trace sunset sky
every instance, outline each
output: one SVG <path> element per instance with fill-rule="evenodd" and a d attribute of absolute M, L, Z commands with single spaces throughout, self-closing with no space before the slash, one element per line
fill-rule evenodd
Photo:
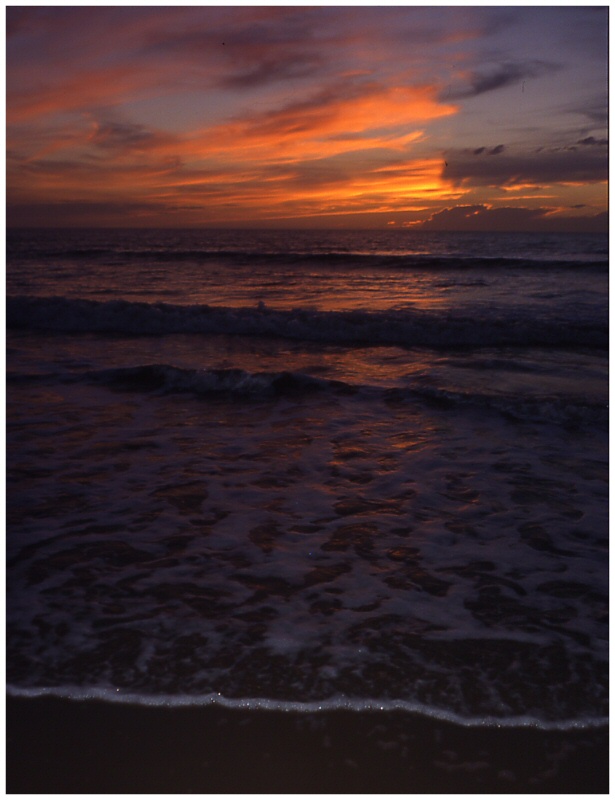
<path fill-rule="evenodd" d="M 606 230 L 607 197 L 607 89 L 608 7 L 323 6 L 319 7 L 204 6 L 42 7 L 7 7 L 7 220 L 10 225 L 108 226 L 397 227 L 461 230 Z"/>

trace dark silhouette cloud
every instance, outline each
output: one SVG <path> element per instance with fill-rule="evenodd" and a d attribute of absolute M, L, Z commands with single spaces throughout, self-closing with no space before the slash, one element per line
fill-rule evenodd
<path fill-rule="evenodd" d="M 518 229 L 518 225 L 527 224 L 545 216 L 548 210 L 543 208 L 533 209 L 517 207 L 508 207 L 492 209 L 483 204 L 449 207 L 435 213 L 420 226 L 429 230 L 479 230 Z"/>
<path fill-rule="evenodd" d="M 608 162 L 603 148 L 586 147 L 581 150 L 572 147 L 540 148 L 531 152 L 512 153 L 508 151 L 503 155 L 504 145 L 499 145 L 489 151 L 484 147 L 474 150 L 446 151 L 445 158 L 447 163 L 446 178 L 460 184 L 468 180 L 473 184 L 487 186 L 505 186 L 519 182 L 544 184 L 566 182 L 594 182 L 607 180 L 608 174 Z M 479 157 L 487 154 L 498 155 L 496 159 Z"/>
<path fill-rule="evenodd" d="M 509 207 L 491 208 L 480 204 L 446 208 L 435 213 L 417 227 L 424 230 L 453 231 L 518 231 L 527 232 L 538 231 L 603 232 L 608 230 L 608 214 L 604 213 L 591 217 L 556 217 L 552 209 L 542 208 Z"/>
<path fill-rule="evenodd" d="M 322 66 L 322 60 L 316 54 L 290 54 L 274 59 L 265 59 L 250 66 L 246 69 L 227 76 L 221 81 L 221 85 L 227 88 L 250 88 L 280 80 L 289 80 L 303 78 L 317 74 Z"/>
<path fill-rule="evenodd" d="M 586 145 L 593 145 L 608 146 L 608 139 L 604 138 L 600 139 L 596 139 L 594 136 L 589 136 L 585 138 L 577 141 L 577 144 Z"/>
<path fill-rule="evenodd" d="M 164 143 L 174 142 L 175 137 L 154 131 L 141 124 L 130 123 L 115 121 L 105 121 L 97 125 L 94 133 L 91 138 L 92 143 L 100 148 L 121 152 L 130 152 L 136 150 L 152 150 Z"/>
<path fill-rule="evenodd" d="M 469 86 L 460 87 L 448 92 L 449 99 L 462 99 L 472 97 L 520 83 L 524 80 L 536 78 L 559 69 L 559 65 L 553 63 L 536 60 L 523 62 L 508 62 L 499 64 L 490 70 L 473 72 L 469 80 Z"/>
<path fill-rule="evenodd" d="M 568 113 L 579 114 L 586 117 L 597 126 L 606 128 L 608 124 L 607 78 L 605 73 L 604 80 L 603 93 L 592 95 L 583 103 L 578 103 L 566 105 L 562 110 Z"/>
<path fill-rule="evenodd" d="M 484 146 L 477 148 L 472 151 L 472 154 L 476 156 L 484 154 L 489 155 L 497 155 L 501 153 L 505 148 L 504 144 L 500 144 L 490 149 Z"/>

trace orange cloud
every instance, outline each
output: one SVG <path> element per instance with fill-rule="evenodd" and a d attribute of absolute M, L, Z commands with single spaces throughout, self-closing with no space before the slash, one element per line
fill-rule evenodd
<path fill-rule="evenodd" d="M 395 137 L 390 133 L 402 126 L 415 126 L 422 122 L 455 113 L 457 107 L 438 103 L 436 87 L 384 87 L 373 85 L 362 88 L 360 95 L 347 97 L 341 89 L 324 91 L 309 100 L 292 104 L 281 109 L 263 113 L 214 127 L 186 144 L 192 147 L 192 155 L 206 157 L 240 154 L 247 158 L 289 159 L 328 155 L 354 150 L 378 147 L 400 146 L 418 136 L 416 130 L 406 132 Z"/>
<path fill-rule="evenodd" d="M 184 209 L 206 206 L 208 221 L 303 217 L 324 214 L 355 214 L 369 212 L 414 210 L 418 201 L 432 206 L 438 201 L 450 201 L 459 197 L 441 177 L 439 159 L 411 159 L 385 168 L 377 161 L 358 170 L 338 159 L 333 159 L 322 172 L 315 175 L 311 164 L 290 164 L 285 167 L 268 163 L 244 165 L 219 164 L 213 168 L 189 167 L 175 157 L 150 158 L 140 163 L 117 159 L 111 163 L 50 160 L 45 162 L 23 164 L 11 171 L 11 192 L 15 202 L 28 200 L 40 203 L 111 201 L 136 204 L 146 198 L 149 205 L 162 209 L 180 206 Z"/>
<path fill-rule="evenodd" d="M 86 72 L 57 86 L 48 86 L 13 96 L 10 101 L 11 153 L 7 170 L 7 183 L 13 203 L 92 203 L 145 204 L 152 209 L 207 209 L 208 221 L 302 217 L 323 214 L 359 214 L 368 211 L 398 211 L 417 207 L 412 203 L 456 200 L 461 194 L 442 174 L 440 158 L 408 158 L 409 149 L 426 138 L 423 127 L 428 121 L 456 113 L 458 108 L 438 99 L 439 86 L 385 86 L 375 83 L 337 83 L 308 97 L 271 110 L 255 112 L 193 132 L 169 133 L 126 121 L 97 120 L 93 108 L 113 106 L 151 86 L 151 76 L 119 68 Z M 74 124 L 40 125 L 40 117 L 72 111 Z"/>
<path fill-rule="evenodd" d="M 457 112 L 457 107 L 437 102 L 437 87 L 383 87 L 374 84 L 349 90 L 347 86 L 324 90 L 309 99 L 184 134 L 174 134 L 146 130 L 143 126 L 117 123 L 99 124 L 95 122 L 83 131 L 83 143 L 105 148 L 110 159 L 135 158 L 139 152 L 150 157 L 173 157 L 189 162 L 249 161 L 290 162 L 316 158 L 320 159 L 354 151 L 381 149 L 401 151 L 424 136 L 421 123 Z M 11 122 L 25 121 L 37 115 L 63 112 L 98 103 L 114 104 L 122 93 L 136 91 L 138 84 L 127 74 L 120 70 L 114 73 L 83 76 L 58 89 L 41 90 L 23 96 L 11 106 Z M 75 145 L 78 135 L 67 136 L 65 131 L 59 136 L 37 136 L 44 139 L 27 157 L 31 158 Z M 37 137 L 31 130 L 26 136 Z M 17 136 L 21 142 L 23 130 Z"/>
<path fill-rule="evenodd" d="M 7 123 L 13 123 L 27 121 L 37 117 L 103 105 L 117 105 L 142 84 L 142 78 L 137 77 L 135 71 L 122 67 L 87 71 L 54 85 L 42 86 L 27 91 L 7 90 Z"/>

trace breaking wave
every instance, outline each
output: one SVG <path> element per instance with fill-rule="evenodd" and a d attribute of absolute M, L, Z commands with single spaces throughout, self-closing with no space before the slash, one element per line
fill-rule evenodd
<path fill-rule="evenodd" d="M 496 412 L 512 420 L 552 423 L 575 429 L 589 425 L 600 427 L 608 426 L 608 406 L 570 396 L 545 397 L 532 395 L 459 391 L 423 385 L 418 382 L 392 387 L 349 383 L 345 381 L 318 377 L 297 371 L 255 372 L 234 368 L 189 369 L 166 364 L 143 364 L 80 372 L 48 373 L 7 373 L 7 380 L 12 383 L 35 384 L 84 382 L 107 386 L 113 390 L 163 394 L 188 393 L 200 396 L 222 396 L 226 399 L 262 399 L 282 397 L 301 397 L 314 393 L 356 395 L 383 401 L 419 401 L 426 405 L 443 409 L 463 409 Z"/>
<path fill-rule="evenodd" d="M 575 321 L 563 316 L 538 318 L 530 313 L 500 312 L 481 309 L 480 325 L 475 315 L 443 311 L 404 310 L 368 311 L 321 311 L 309 309 L 277 310 L 261 304 L 253 308 L 135 302 L 121 300 L 102 302 L 61 297 L 16 296 L 7 298 L 7 325 L 11 328 L 28 328 L 67 332 L 97 332 L 133 335 L 164 335 L 176 333 L 212 334 L 229 334 L 249 336 L 271 336 L 313 342 L 349 345 L 393 345 L 441 349 L 509 346 L 606 349 L 608 345 L 608 321 L 584 319 Z"/>
<path fill-rule="evenodd" d="M 345 392 L 352 392 L 354 388 L 343 382 L 317 378 L 301 373 L 285 371 L 276 373 L 259 372 L 253 373 L 240 369 L 185 369 L 163 364 L 108 369 L 88 372 L 88 379 L 122 389 L 149 391 L 176 392 L 188 392 L 198 394 L 220 394 L 242 396 L 262 396 L 296 394 L 330 390 Z"/>

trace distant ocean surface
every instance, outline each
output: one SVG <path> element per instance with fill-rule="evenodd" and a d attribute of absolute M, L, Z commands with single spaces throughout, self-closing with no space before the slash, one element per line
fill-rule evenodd
<path fill-rule="evenodd" d="M 7 233 L 7 680 L 12 694 L 47 694 L 149 703 L 217 703 L 278 708 L 399 708 L 466 723 L 570 728 L 605 724 L 608 712 L 608 242 L 606 236 L 385 232 L 98 230 L 18 231 Z"/>

